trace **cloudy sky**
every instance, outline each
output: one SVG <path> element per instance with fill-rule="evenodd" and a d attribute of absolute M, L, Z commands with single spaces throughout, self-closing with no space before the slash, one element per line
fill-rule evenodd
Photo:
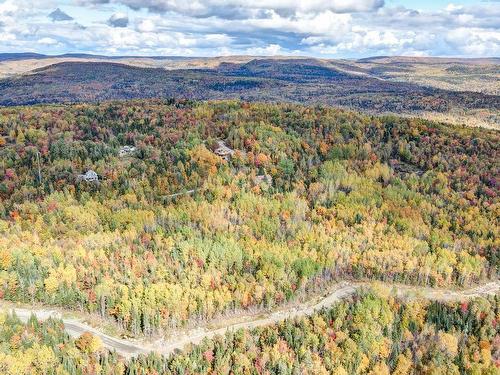
<path fill-rule="evenodd" d="M 305 55 L 323 57 L 351 58 L 378 55 L 478 56 L 500 56 L 500 0 L 483 1 L 403 0 L 69 0 L 63 1 L 41 0 L 0 0 L 0 52 L 34 52 L 52 54 L 75 52 L 114 55 L 162 55 L 207 56 L 235 54 L 270 55 Z"/>

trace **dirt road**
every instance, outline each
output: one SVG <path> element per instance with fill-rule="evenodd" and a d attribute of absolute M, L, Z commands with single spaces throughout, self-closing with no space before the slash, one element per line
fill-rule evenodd
<path fill-rule="evenodd" d="M 64 319 L 59 312 L 55 310 L 32 308 L 12 308 L 4 306 L 0 303 L 0 309 L 14 311 L 21 320 L 26 321 L 33 313 L 40 321 L 50 317 L 62 318 L 66 331 L 73 337 L 77 337 L 85 332 L 89 332 L 101 338 L 105 347 L 127 358 L 152 352 L 168 355 L 177 349 L 181 349 L 191 343 L 195 344 L 200 342 L 205 338 L 209 338 L 218 335 L 222 335 L 229 330 L 248 329 L 272 324 L 288 318 L 292 318 L 310 315 L 321 308 L 330 306 L 336 302 L 353 294 L 359 288 L 370 284 L 359 282 L 343 282 L 334 286 L 325 296 L 294 306 L 272 312 L 250 315 L 240 315 L 227 320 L 219 327 L 207 324 L 203 327 L 177 332 L 171 335 L 168 340 L 163 339 L 152 342 L 145 340 L 128 340 L 116 338 L 105 334 L 83 322 L 76 319 Z M 461 291 L 441 289 L 426 288 L 395 284 L 376 283 L 374 287 L 401 297 L 405 296 L 409 298 L 423 298 L 435 300 L 461 300 L 481 296 L 497 294 L 500 289 L 500 281 L 495 281 L 475 288 Z"/>

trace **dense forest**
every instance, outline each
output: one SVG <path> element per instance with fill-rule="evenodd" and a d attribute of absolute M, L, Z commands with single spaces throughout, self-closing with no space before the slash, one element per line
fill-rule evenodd
<path fill-rule="evenodd" d="M 27 74 L 0 80 L 0 105 L 20 105 L 42 103 L 67 103 L 127 99 L 166 98 L 178 98 L 202 100 L 227 99 L 237 99 L 249 101 L 266 101 L 311 104 L 320 103 L 379 113 L 408 113 L 417 114 L 422 112 L 455 113 L 465 114 L 479 110 L 490 113 L 492 125 L 498 126 L 498 110 L 500 106 L 500 96 L 470 91 L 470 84 L 460 92 L 406 82 L 402 80 L 392 81 L 375 77 L 374 72 L 362 70 L 358 67 L 338 65 L 315 59 L 298 58 L 294 59 L 257 59 L 242 63 L 223 63 L 211 69 L 178 69 L 148 68 L 108 62 L 64 62 L 35 70 Z M 473 82 L 479 76 L 476 72 L 462 79 Z M 491 72 L 484 81 L 494 81 L 496 77 Z M 398 65 L 395 69 L 403 70 L 408 67 Z M 475 85 L 487 86 L 483 81 Z"/>
<path fill-rule="evenodd" d="M 8 300 L 63 305 L 109 317 L 134 334 L 148 334 L 244 308 L 270 308 L 293 298 L 300 298 L 338 279 L 373 279 L 433 286 L 466 286 L 498 276 L 500 143 L 498 132 L 445 125 L 417 119 L 368 116 L 322 106 L 274 105 L 234 101 L 204 102 L 152 100 L 87 104 L 0 108 L 0 297 Z M 290 356 L 296 349 L 272 340 L 264 343 Z M 303 355 L 319 366 L 342 366 L 349 373 L 351 364 L 319 363 L 318 354 Z M 226 159 L 215 154 L 219 140 L 235 151 Z M 80 176 L 91 169 L 97 173 L 98 181 L 88 182 Z M 404 348 L 389 365 L 408 360 Z M 217 345 L 236 345 L 238 338 L 231 338 Z M 373 351 L 368 344 L 361 348 L 365 354 Z M 124 153 L 123 146 L 136 147 Z"/>
<path fill-rule="evenodd" d="M 309 317 L 286 320 L 278 324 L 248 331 L 240 330 L 210 339 L 167 357 L 151 354 L 126 361 L 103 349 L 98 339 L 87 333 L 73 340 L 64 332 L 62 322 L 55 320 L 40 322 L 33 317 L 25 324 L 13 315 L 0 315 L 0 372 L 7 375 L 46 375 L 65 374 L 72 375 L 95 374 L 111 375 L 184 374 L 309 374 L 313 375 L 330 374 L 410 375 L 415 374 L 475 374 L 496 375 L 500 365 L 499 296 L 459 303 L 443 303 L 415 300 L 402 301 L 371 291 L 364 291 L 348 300 L 336 304 Z"/>

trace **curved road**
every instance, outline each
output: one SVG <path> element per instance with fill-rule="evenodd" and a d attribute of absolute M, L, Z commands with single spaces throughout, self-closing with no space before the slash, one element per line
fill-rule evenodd
<path fill-rule="evenodd" d="M 330 306 L 334 303 L 353 294 L 358 288 L 369 285 L 369 283 L 359 282 L 343 282 L 334 286 L 329 293 L 322 297 L 284 309 L 261 314 L 237 316 L 233 319 L 227 319 L 220 328 L 209 328 L 208 323 L 204 327 L 173 333 L 168 340 L 161 339 L 152 342 L 145 340 L 128 340 L 109 336 L 79 320 L 62 318 L 61 313 L 55 310 L 4 307 L 0 305 L 0 309 L 7 309 L 15 312 L 22 321 L 27 321 L 31 315 L 35 315 L 39 320 L 44 320 L 50 317 L 61 318 L 69 335 L 76 338 L 85 332 L 89 332 L 99 337 L 107 349 L 114 350 L 120 355 L 127 358 L 151 352 L 167 355 L 178 349 L 182 349 L 189 343 L 195 344 L 200 342 L 205 338 L 209 338 L 218 335 L 223 335 L 227 330 L 249 329 L 260 326 L 269 325 L 288 318 L 294 318 L 309 315 L 322 308 Z M 435 300 L 461 300 L 480 296 L 497 294 L 500 289 L 500 281 L 494 281 L 475 288 L 460 291 L 419 287 L 395 284 L 377 283 L 378 289 L 382 289 L 394 295 L 411 298 L 417 297 Z"/>

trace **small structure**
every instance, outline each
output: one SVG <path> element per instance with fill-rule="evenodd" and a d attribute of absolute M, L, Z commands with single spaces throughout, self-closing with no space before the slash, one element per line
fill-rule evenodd
<path fill-rule="evenodd" d="M 266 174 L 262 175 L 258 175 L 254 177 L 253 181 L 255 185 L 260 185 L 264 183 L 271 185 L 272 183 L 272 178 L 270 175 Z"/>
<path fill-rule="evenodd" d="M 215 154 L 221 157 L 225 160 L 228 161 L 233 154 L 234 154 L 234 150 L 233 150 L 226 145 L 224 141 L 218 141 L 217 143 L 217 147 L 214 151 Z"/>
<path fill-rule="evenodd" d="M 130 146 L 126 145 L 126 146 L 121 147 L 118 154 L 119 154 L 120 157 L 124 157 L 134 153 L 136 151 L 136 147 L 134 146 Z"/>
<path fill-rule="evenodd" d="M 389 162 L 389 166 L 393 169 L 396 174 L 401 175 L 409 175 L 413 173 L 417 175 L 417 176 L 421 176 L 424 174 L 424 170 L 423 170 L 412 164 L 404 162 L 400 160 L 394 159 L 390 159 Z"/>
<path fill-rule="evenodd" d="M 92 170 L 88 170 L 85 174 L 81 174 L 77 176 L 77 182 L 83 181 L 90 182 L 98 182 L 99 177 L 98 176 L 96 172 Z"/>

